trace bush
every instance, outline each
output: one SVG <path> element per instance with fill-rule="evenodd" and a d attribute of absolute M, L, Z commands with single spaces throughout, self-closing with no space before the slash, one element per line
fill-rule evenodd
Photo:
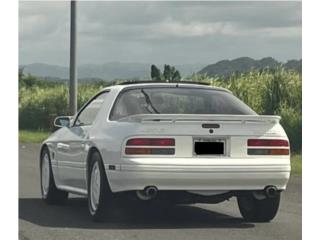
<path fill-rule="evenodd" d="M 56 116 L 63 115 L 69 115 L 68 104 L 68 89 L 66 85 L 58 84 L 53 87 L 42 87 L 34 86 L 30 88 L 23 88 L 19 90 L 19 128 L 21 129 L 46 130 L 53 129 L 53 121 Z M 80 107 L 87 101 L 96 93 L 100 90 L 102 86 L 91 85 L 87 84 L 79 85 L 78 103 L 78 107 Z"/>
<path fill-rule="evenodd" d="M 292 151 L 297 152 L 301 152 L 302 140 L 302 95 L 301 91 L 302 85 L 302 81 L 301 74 L 295 71 L 280 68 L 273 70 L 253 71 L 246 73 L 232 75 L 226 79 L 195 74 L 185 80 L 208 83 L 214 86 L 227 88 L 259 114 L 276 114 L 282 116 L 281 123 L 286 131 L 290 140 Z M 32 76 L 24 76 L 22 75 L 19 80 L 19 129 L 47 130 L 52 129 L 52 123 L 54 118 L 59 115 L 68 115 L 68 89 L 67 85 L 63 83 L 51 82 L 40 80 Z M 106 84 L 105 82 L 98 82 L 94 83 L 79 84 L 78 107 L 80 107 Z"/>

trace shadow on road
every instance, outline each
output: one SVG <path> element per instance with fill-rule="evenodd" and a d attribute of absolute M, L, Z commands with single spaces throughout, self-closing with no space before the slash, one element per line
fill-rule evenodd
<path fill-rule="evenodd" d="M 185 206 L 179 205 L 168 208 L 147 208 L 140 206 L 129 206 L 129 209 L 116 209 L 112 215 L 111 221 L 100 223 L 92 222 L 87 209 L 87 201 L 83 198 L 71 198 L 64 206 L 47 206 L 41 199 L 33 198 L 19 198 L 19 218 L 37 225 L 48 227 L 71 228 L 98 229 L 167 229 L 190 228 L 250 228 L 255 226 L 253 224 L 244 222 L 242 219 L 233 217 L 193 206 Z"/>

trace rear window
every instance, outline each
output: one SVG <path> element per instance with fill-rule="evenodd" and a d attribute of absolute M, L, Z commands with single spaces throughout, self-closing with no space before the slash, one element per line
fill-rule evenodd
<path fill-rule="evenodd" d="M 115 120 L 137 114 L 223 114 L 246 115 L 255 115 L 255 112 L 245 104 L 233 95 L 227 92 L 218 90 L 210 89 L 176 87 L 172 88 L 166 87 L 156 88 L 143 88 L 127 90 L 120 94 L 114 106 L 110 116 L 110 120 Z"/>

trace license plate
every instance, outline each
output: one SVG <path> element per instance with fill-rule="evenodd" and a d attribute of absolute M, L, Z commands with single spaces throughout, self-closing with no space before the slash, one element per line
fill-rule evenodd
<path fill-rule="evenodd" d="M 225 155 L 225 140 L 223 139 L 202 138 L 201 138 L 199 139 L 194 139 L 194 153 L 197 155 Z"/>

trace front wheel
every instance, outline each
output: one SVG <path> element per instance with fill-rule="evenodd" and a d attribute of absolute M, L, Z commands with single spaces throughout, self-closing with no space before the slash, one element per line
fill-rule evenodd
<path fill-rule="evenodd" d="M 275 197 L 271 198 L 267 198 L 260 200 L 256 198 L 255 198 L 253 194 L 249 194 L 242 196 L 238 196 L 237 199 L 240 212 L 244 219 L 248 221 L 255 222 L 268 222 L 272 220 L 276 215 L 277 214 L 280 202 L 280 193 L 278 193 Z"/>
<path fill-rule="evenodd" d="M 46 203 L 51 204 L 62 204 L 67 200 L 68 196 L 68 192 L 63 191 L 58 189 L 57 188 L 54 181 L 51 164 L 49 150 L 46 148 L 42 151 L 41 156 L 40 168 L 41 182 L 41 190 L 42 198 Z"/>
<path fill-rule="evenodd" d="M 88 178 L 88 203 L 89 211 L 94 221 L 100 221 L 105 220 L 109 213 L 109 212 L 113 197 L 107 180 L 106 174 L 104 170 L 103 163 L 99 153 L 95 151 L 92 155 L 89 167 Z"/>

